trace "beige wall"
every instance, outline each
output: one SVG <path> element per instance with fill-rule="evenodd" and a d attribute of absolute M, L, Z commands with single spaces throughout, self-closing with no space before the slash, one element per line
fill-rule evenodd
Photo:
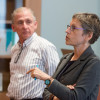
<path fill-rule="evenodd" d="M 0 92 L 0 100 L 11 100 L 6 96 L 6 92 L 2 92 L 1 94 Z"/>
<path fill-rule="evenodd" d="M 24 0 L 24 6 L 31 8 L 34 12 L 35 15 L 38 22 L 38 27 L 36 31 L 39 36 L 40 34 L 41 29 L 40 31 L 41 27 L 40 24 L 41 26 L 41 0 Z"/>

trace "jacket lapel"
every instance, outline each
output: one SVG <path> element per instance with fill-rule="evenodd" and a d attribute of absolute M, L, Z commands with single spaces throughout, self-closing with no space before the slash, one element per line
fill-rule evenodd
<path fill-rule="evenodd" d="M 65 71 L 64 75 L 65 74 L 69 72 L 74 69 L 74 68 L 80 64 L 80 60 L 75 61 L 70 67 L 67 67 L 69 68 Z"/>
<path fill-rule="evenodd" d="M 56 71 L 54 75 L 52 76 L 55 77 L 59 74 L 59 73 L 65 66 L 71 58 L 73 54 L 74 53 L 70 53 L 70 54 L 65 56 L 62 60 L 62 61 Z"/>
<path fill-rule="evenodd" d="M 84 50 L 86 51 L 81 55 L 79 59 L 72 64 L 66 71 L 65 73 L 67 73 L 75 68 L 75 67 L 81 63 L 81 61 L 84 61 L 89 55 L 94 53 L 90 45 L 87 49 L 88 50 Z M 72 57 L 74 53 L 69 53 L 71 54 L 67 54 L 62 60 L 58 66 L 56 71 L 54 75 L 53 74 L 54 79 L 65 66 L 71 58 Z"/>
<path fill-rule="evenodd" d="M 84 61 L 87 57 L 88 59 L 88 56 L 94 53 L 91 47 L 92 46 L 89 46 L 84 53 L 80 56 L 78 60 L 73 63 L 66 71 L 64 74 L 65 74 L 72 70 L 82 62 L 80 61 Z"/>

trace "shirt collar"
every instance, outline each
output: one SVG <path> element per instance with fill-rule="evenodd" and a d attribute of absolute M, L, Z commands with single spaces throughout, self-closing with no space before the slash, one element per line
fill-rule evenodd
<path fill-rule="evenodd" d="M 23 46 L 24 47 L 28 46 L 37 36 L 36 32 L 34 32 L 33 35 L 26 40 L 24 41 Z M 20 47 L 22 46 L 19 41 L 18 44 Z"/>

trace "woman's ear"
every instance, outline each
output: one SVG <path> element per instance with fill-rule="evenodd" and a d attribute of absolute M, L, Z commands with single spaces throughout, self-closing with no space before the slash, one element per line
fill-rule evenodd
<path fill-rule="evenodd" d="M 90 41 L 93 36 L 93 32 L 89 32 L 88 34 L 88 38 Z"/>
<path fill-rule="evenodd" d="M 89 33 L 85 34 L 85 41 L 88 42 L 90 41 L 93 36 L 93 32 L 87 32 Z"/>

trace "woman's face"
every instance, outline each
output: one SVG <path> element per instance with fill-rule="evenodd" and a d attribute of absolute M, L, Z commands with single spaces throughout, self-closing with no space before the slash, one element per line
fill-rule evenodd
<path fill-rule="evenodd" d="M 83 35 L 84 29 L 82 27 L 80 22 L 76 19 L 72 19 L 71 23 L 70 21 L 70 26 L 67 27 L 66 32 L 67 33 L 66 36 L 66 44 L 69 45 L 76 46 L 80 46 L 85 44 L 88 43 L 89 39 L 88 41 L 88 35 L 84 34 Z"/>

